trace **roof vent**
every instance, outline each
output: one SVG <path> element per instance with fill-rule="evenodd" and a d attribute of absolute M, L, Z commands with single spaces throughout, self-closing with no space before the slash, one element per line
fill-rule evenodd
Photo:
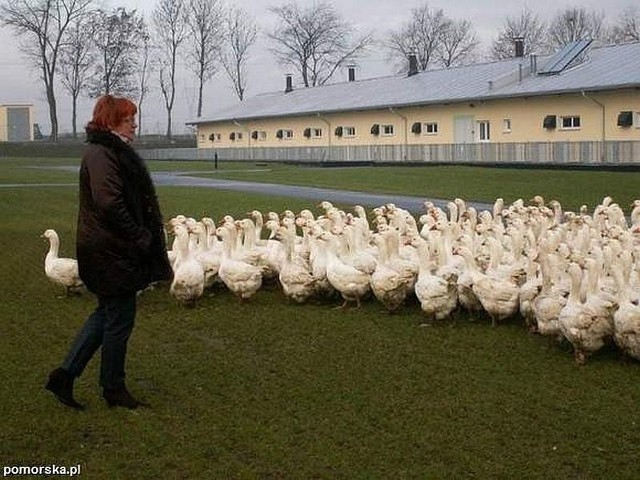
<path fill-rule="evenodd" d="M 285 93 L 289 93 L 289 92 L 293 91 L 292 80 L 292 74 L 286 74 L 285 79 L 286 80 Z"/>
<path fill-rule="evenodd" d="M 411 51 L 408 56 L 409 66 L 409 68 L 407 76 L 409 77 L 414 75 L 418 73 L 418 65 L 416 53 L 413 51 Z"/>

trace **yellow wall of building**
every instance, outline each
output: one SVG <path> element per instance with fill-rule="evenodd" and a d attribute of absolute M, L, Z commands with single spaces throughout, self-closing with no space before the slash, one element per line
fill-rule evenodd
<path fill-rule="evenodd" d="M 625 140 L 640 140 L 640 93 L 634 89 L 622 91 L 583 95 L 579 93 L 541 97 L 528 97 L 427 106 L 340 113 L 317 116 L 283 117 L 235 123 L 229 122 L 206 123 L 198 125 L 198 148 L 335 146 L 359 145 L 444 144 L 456 143 L 455 132 L 455 118 L 467 116 L 472 119 L 473 141 L 480 141 L 477 121 L 488 121 L 490 126 L 490 143 Z M 437 134 L 411 133 L 414 122 L 437 124 Z M 630 127 L 617 127 L 618 114 L 622 111 L 634 111 L 634 124 Z M 394 135 L 371 135 L 372 124 L 393 125 Z M 354 126 L 357 134 L 352 138 L 334 136 L 337 126 Z M 580 116 L 580 128 L 562 128 L 562 117 Z M 543 129 L 543 119 L 548 115 L 558 116 L 556 129 Z M 305 138 L 303 133 L 306 128 L 322 129 L 321 138 Z M 293 139 L 276 139 L 276 130 L 293 130 Z M 266 131 L 266 140 L 257 140 L 250 138 L 253 130 Z M 231 141 L 228 136 L 233 132 L 242 132 L 242 140 Z M 208 139 L 212 133 L 220 134 L 220 139 L 212 142 Z M 505 119 L 509 119 L 512 129 L 506 132 L 504 128 Z"/>
<path fill-rule="evenodd" d="M 5 106 L 0 106 L 0 141 L 5 143 L 8 139 L 8 133 L 7 114 L 7 110 Z"/>

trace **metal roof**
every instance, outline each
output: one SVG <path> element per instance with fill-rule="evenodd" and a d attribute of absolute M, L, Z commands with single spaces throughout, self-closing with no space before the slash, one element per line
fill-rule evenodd
<path fill-rule="evenodd" d="M 607 90 L 635 87 L 640 87 L 640 42 L 624 44 L 593 48 L 587 51 L 585 60 L 577 65 L 568 67 L 556 74 L 537 75 L 531 73 L 531 59 L 526 57 L 438 70 L 427 70 L 411 76 L 398 75 L 298 89 L 287 93 L 283 91 L 257 95 L 205 117 L 188 123 L 195 124 L 214 122 L 323 114 L 341 112 L 496 99 L 523 96 L 538 96 L 573 92 Z M 540 65 L 552 57 L 541 57 L 536 61 Z"/>

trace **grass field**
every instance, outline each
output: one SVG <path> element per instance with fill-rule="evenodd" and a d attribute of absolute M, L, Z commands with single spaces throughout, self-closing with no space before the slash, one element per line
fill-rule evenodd
<path fill-rule="evenodd" d="M 576 366 L 569 348 L 526 333 L 518 318 L 492 329 L 487 321 L 459 317 L 425 328 L 418 304 L 409 304 L 396 315 L 387 315 L 379 304 L 369 301 L 359 310 L 334 311 L 334 302 L 289 305 L 276 286 L 263 289 L 249 304 L 240 304 L 222 289 L 203 299 L 193 311 L 180 308 L 163 288 L 142 294 L 128 358 L 128 383 L 133 393 L 150 402 L 153 408 L 130 411 L 106 408 L 97 385 L 99 358 L 95 358 L 77 384 L 76 397 L 89 408 L 81 413 L 62 407 L 42 388 L 48 372 L 60 363 L 76 331 L 95 304 L 91 295 L 58 299 L 60 291 L 44 277 L 43 261 L 47 246 L 40 235 L 46 228 L 55 228 L 61 236 L 63 255 L 73 255 L 77 192 L 74 186 L 0 187 L 1 248 L 4 263 L 0 277 L 3 300 L 0 310 L 0 396 L 0 466 L 81 465 L 84 478 L 249 478 L 374 478 L 637 479 L 640 442 L 640 371 L 638 363 L 623 363 L 614 349 L 598 352 L 584 368 Z M 325 169 L 273 165 L 270 172 L 237 171 L 243 166 L 222 164 L 214 176 L 432 196 L 490 201 L 500 195 L 508 201 L 538 193 L 570 205 L 593 204 L 607 193 L 626 207 L 640 181 L 637 173 L 483 170 L 469 167 Z M 315 208 L 307 201 L 211 190 L 160 187 L 158 191 L 165 215 L 241 215 L 251 209 L 273 210 Z M 75 183 L 75 174 L 29 167 L 75 164 L 78 160 L 0 159 L 0 184 Z M 207 170 L 211 164 L 153 162 L 150 169 Z"/>

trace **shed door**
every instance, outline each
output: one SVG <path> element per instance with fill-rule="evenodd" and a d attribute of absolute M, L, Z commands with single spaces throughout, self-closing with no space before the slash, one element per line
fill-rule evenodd
<path fill-rule="evenodd" d="M 21 107 L 8 107 L 7 113 L 8 141 L 12 142 L 27 141 L 31 141 L 30 128 L 29 108 Z"/>

